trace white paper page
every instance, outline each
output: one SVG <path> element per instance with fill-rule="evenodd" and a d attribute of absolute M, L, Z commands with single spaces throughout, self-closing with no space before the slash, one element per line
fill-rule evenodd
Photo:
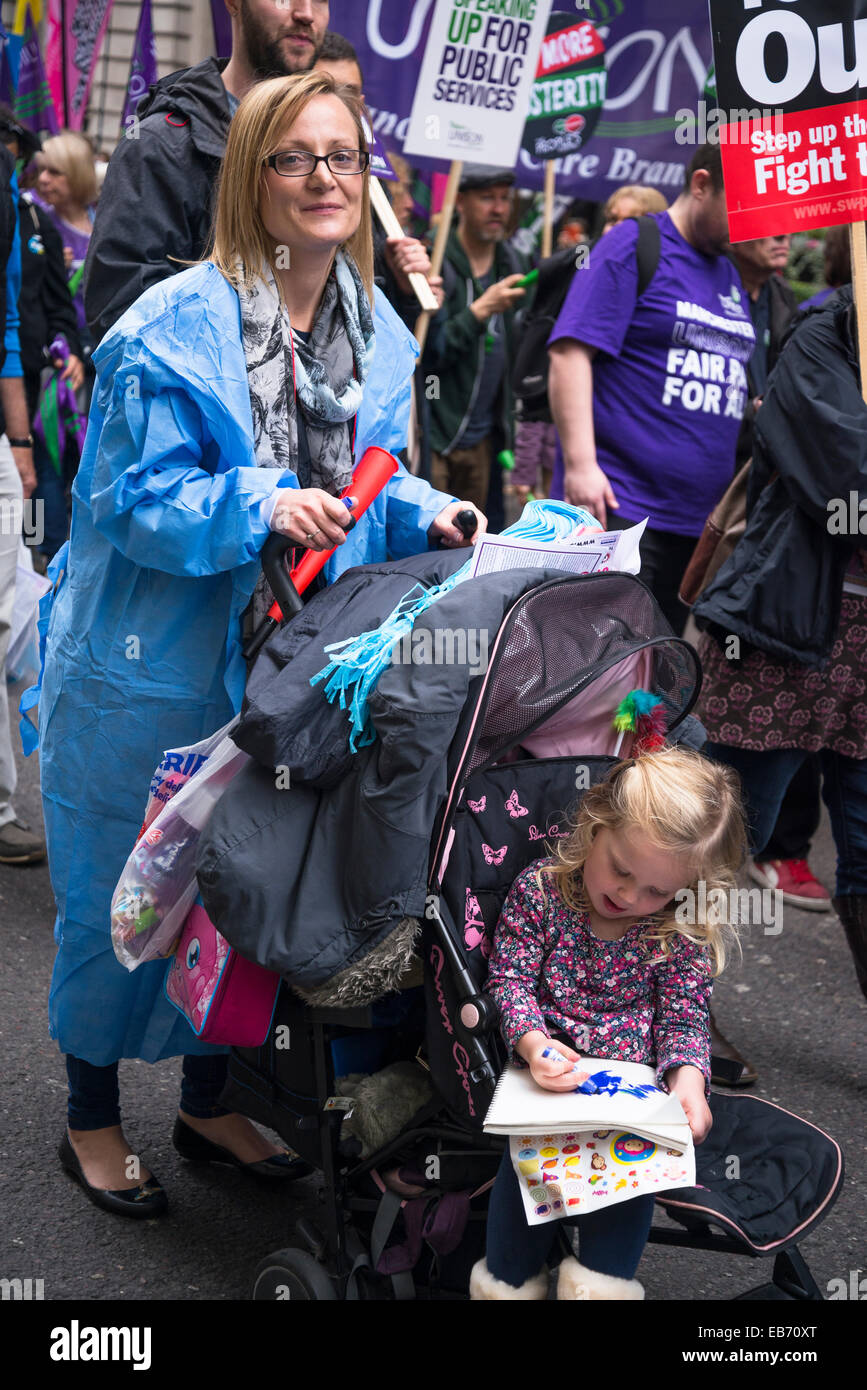
<path fill-rule="evenodd" d="M 510 1139 L 510 1153 L 529 1226 L 596 1211 L 650 1192 L 655 1195 L 672 1189 L 695 1186 L 695 1154 L 690 1135 L 685 1153 L 668 1150 L 616 1128 L 545 1135 L 513 1135 Z"/>
<path fill-rule="evenodd" d="M 637 574 L 640 570 L 640 541 L 647 523 L 646 519 L 627 530 L 583 535 L 545 543 L 502 535 L 485 535 L 475 544 L 470 577 L 516 568 L 552 568 L 575 574 L 615 571 Z"/>
<path fill-rule="evenodd" d="M 656 1087 L 654 1068 L 643 1064 L 582 1057 L 581 1067 L 606 1088 L 593 1096 L 578 1092 L 562 1093 L 545 1090 L 534 1081 L 529 1070 L 510 1064 L 502 1076 L 485 1120 L 484 1129 L 489 1132 L 508 1133 L 539 1131 L 551 1132 L 615 1126 L 622 1129 L 687 1123 L 679 1098 Z M 652 1087 L 641 1094 L 631 1094 L 629 1088 Z"/>

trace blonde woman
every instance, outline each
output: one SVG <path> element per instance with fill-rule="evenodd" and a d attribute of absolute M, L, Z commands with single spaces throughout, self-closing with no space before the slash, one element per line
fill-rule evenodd
<path fill-rule="evenodd" d="M 553 859 L 531 865 L 514 882 L 496 928 L 487 987 L 499 1009 L 505 1042 L 542 1088 L 567 1093 L 588 1076 L 574 1069 L 581 1059 L 576 1044 L 590 1056 L 655 1065 L 659 1083 L 679 1097 L 697 1144 L 705 1138 L 713 1121 L 706 1099 L 710 1082 L 709 1003 L 712 978 L 725 964 L 728 913 L 722 908 L 746 849 L 744 817 L 734 775 L 693 752 L 669 748 L 620 763 L 583 797 L 573 835 L 561 842 Z M 527 1226 L 514 1169 L 506 1152 L 492 1193 L 487 1228 L 487 1256 L 472 1271 L 471 1297 L 481 1300 L 533 1300 L 547 1297 L 546 1263 L 560 1239 L 554 1225 Z M 569 1257 L 559 1266 L 558 1299 L 634 1300 L 643 1298 L 643 1288 L 634 1277 L 650 1226 L 654 1197 L 648 1195 L 577 1217 L 581 1262 Z"/>
<path fill-rule="evenodd" d="M 627 219 L 665 211 L 668 206 L 667 200 L 657 189 L 646 185 L 626 185 L 615 190 L 604 205 L 602 235 L 606 234 L 614 226 Z"/>
<path fill-rule="evenodd" d="M 79 331 L 84 347 L 89 350 L 93 341 L 87 326 L 83 303 L 82 274 L 91 234 L 98 191 L 98 183 L 92 147 L 85 137 L 73 131 L 65 131 L 44 141 L 38 160 L 39 172 L 36 185 L 39 200 L 51 217 L 62 239 L 68 280 L 73 294 Z"/>
<path fill-rule="evenodd" d="M 417 553 L 436 543 L 466 544 L 452 520 L 463 505 L 400 470 L 348 537 L 349 512 L 337 498 L 368 443 L 396 450 L 404 444 L 415 344 L 386 302 L 372 302 L 372 253 L 366 149 L 357 98 L 326 74 L 312 73 L 258 83 L 244 98 L 232 122 L 218 197 L 212 253 L 207 260 L 148 289 L 108 333 L 93 356 L 98 376 L 81 465 L 74 489 L 72 539 L 56 564 L 64 573 L 52 610 L 40 706 L 42 789 L 59 946 L 50 995 L 50 1029 L 66 1058 L 71 1095 L 60 1161 L 96 1205 L 124 1216 L 159 1215 L 166 1196 L 143 1162 L 136 1168 L 120 1122 L 117 1060 L 184 1057 L 184 1078 L 174 1146 L 188 1159 L 235 1164 L 248 1173 L 267 1178 L 296 1177 L 306 1166 L 278 1150 L 245 1119 L 220 1108 L 226 1050 L 203 1045 L 162 995 L 163 963 L 146 964 L 130 974 L 114 959 L 109 936 L 110 896 L 139 828 L 151 773 L 163 749 L 192 743 L 228 721 L 243 697 L 242 618 L 257 585 L 259 553 L 271 529 L 281 531 L 303 549 L 338 548 L 325 573 L 330 581 L 351 565 Z"/>

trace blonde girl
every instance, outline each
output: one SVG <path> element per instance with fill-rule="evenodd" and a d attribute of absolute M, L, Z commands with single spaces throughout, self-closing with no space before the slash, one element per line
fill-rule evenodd
<path fill-rule="evenodd" d="M 616 765 L 605 780 L 585 793 L 572 834 L 558 845 L 553 858 L 532 864 L 513 883 L 495 933 L 487 988 L 500 1009 L 502 1031 L 511 1052 L 545 1090 L 571 1091 L 583 1077 L 572 1069 L 581 1058 L 575 1043 L 580 1037 L 586 1055 L 655 1065 L 659 1083 L 679 1097 L 697 1144 L 703 1141 L 713 1121 L 707 1102 L 710 1075 L 709 1004 L 713 976 L 722 970 L 732 939 L 724 910 L 696 921 L 696 902 L 724 903 L 746 850 L 744 820 L 737 780 L 730 770 L 688 750 L 671 747 Z M 471 1296 L 478 1299 L 534 1299 L 547 1297 L 546 1263 L 558 1241 L 556 1226 L 527 1226 L 514 1171 L 506 1153 L 492 1193 L 487 1234 L 487 1258 L 472 1271 Z M 641 1299 L 644 1291 L 634 1277 L 650 1226 L 654 1198 L 648 1195 L 576 1218 L 582 1260 L 565 1259 L 560 1266 L 558 1298 Z"/>

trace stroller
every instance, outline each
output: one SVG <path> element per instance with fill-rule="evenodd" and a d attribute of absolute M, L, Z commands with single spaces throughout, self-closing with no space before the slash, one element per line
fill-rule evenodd
<path fill-rule="evenodd" d="M 524 591 L 489 634 L 487 670 L 472 680 L 447 756 L 446 794 L 430 827 L 430 852 L 419 949 L 422 986 L 401 992 L 402 1021 L 388 1032 L 390 1055 L 429 1069 L 429 1097 L 386 1143 L 364 1154 L 344 1123 L 351 1100 L 337 1093 L 335 1059 L 344 1040 L 372 1037 L 382 1021 L 380 1002 L 350 1009 L 308 1004 L 284 981 L 269 1037 L 260 1048 L 233 1050 L 223 1103 L 274 1130 L 323 1175 L 318 1207 L 298 1222 L 291 1242 L 262 1260 L 253 1277 L 254 1300 L 466 1298 L 470 1268 L 484 1252 L 486 1202 L 505 1145 L 481 1127 L 505 1058 L 495 1008 L 484 990 L 491 936 L 513 878 L 565 833 L 583 790 L 604 777 L 616 760 L 612 713 L 627 691 L 640 686 L 663 698 L 670 740 L 701 743 L 689 714 L 701 682 L 695 650 L 672 634 L 643 582 L 621 572 L 569 577 L 525 572 Z M 740 1295 L 743 1299 L 822 1300 L 797 1244 L 827 1215 L 843 1182 L 843 1160 L 837 1143 L 816 1126 L 760 1098 L 712 1094 L 714 1125 L 697 1152 L 697 1185 L 656 1199 L 681 1229 L 653 1226 L 650 1242 L 774 1260 L 770 1280 Z M 741 1178 L 728 1178 L 726 1155 L 741 1157 Z M 224 823 L 233 816 L 231 787 L 218 808 Z M 474 584 L 468 584 L 461 601 L 472 610 Z M 232 922 L 214 917 L 231 942 Z M 208 911 L 213 913 L 201 870 L 199 878 Z M 617 754 L 629 757 L 630 734 Z M 569 1251 L 567 1229 L 561 1228 L 564 1253 Z"/>

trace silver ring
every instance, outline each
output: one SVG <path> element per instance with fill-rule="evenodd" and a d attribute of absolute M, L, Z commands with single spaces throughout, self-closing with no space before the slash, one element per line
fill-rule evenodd
<path fill-rule="evenodd" d="M 315 540 L 315 535 L 318 534 L 318 531 L 313 533 L 306 533 L 306 540 L 311 543 Z"/>

